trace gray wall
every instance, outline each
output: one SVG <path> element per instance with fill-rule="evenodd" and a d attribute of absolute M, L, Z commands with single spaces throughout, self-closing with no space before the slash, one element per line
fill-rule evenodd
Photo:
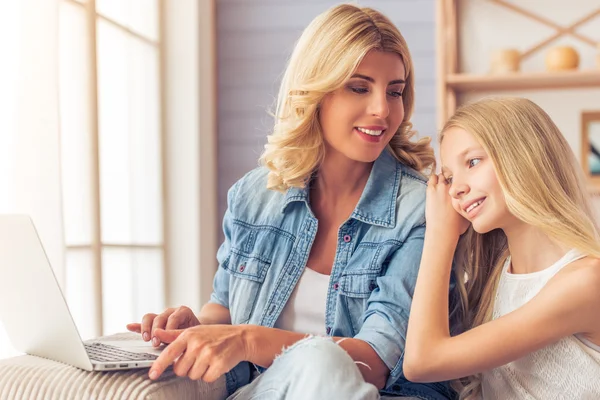
<path fill-rule="evenodd" d="M 314 17 L 340 1 L 326 0 L 217 0 L 218 36 L 218 149 L 219 212 L 222 217 L 226 207 L 226 195 L 228 188 L 248 171 L 256 167 L 266 139 L 271 121 L 266 111 L 273 105 L 286 61 L 303 29 Z M 396 24 L 406 39 L 414 59 L 417 97 L 413 122 L 420 135 L 430 136 L 435 134 L 435 0 L 361 0 L 353 2 L 380 10 Z"/>

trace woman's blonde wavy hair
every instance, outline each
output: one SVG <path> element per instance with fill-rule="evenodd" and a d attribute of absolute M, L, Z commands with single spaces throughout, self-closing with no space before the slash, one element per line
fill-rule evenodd
<path fill-rule="evenodd" d="M 268 142 L 259 162 L 270 169 L 267 185 L 269 189 L 284 191 L 291 187 L 304 187 L 315 170 L 320 166 L 326 151 L 318 115 L 319 105 L 324 96 L 341 87 L 352 75 L 368 51 L 375 50 L 399 54 L 403 61 L 406 73 L 406 84 L 402 97 L 405 114 L 400 127 L 387 146 L 400 162 L 422 172 L 435 165 L 435 159 L 429 138 L 423 138 L 417 141 L 410 140 L 414 134 L 410 120 L 414 104 L 414 80 L 412 60 L 406 42 L 398 30 L 388 18 L 373 9 L 343 4 L 334 7 L 315 18 L 304 31 L 296 44 L 283 77 L 277 101 L 274 130 L 268 137 Z"/>
<path fill-rule="evenodd" d="M 548 115 L 532 101 L 521 98 L 490 98 L 465 105 L 458 110 L 445 125 L 440 136 L 440 144 L 449 128 L 460 128 L 470 133 L 477 139 L 491 159 L 509 211 L 520 220 L 538 228 L 555 242 L 569 248 L 575 248 L 590 256 L 600 257 L 599 230 L 591 207 L 583 173 L 566 140 Z M 481 235 L 470 227 L 460 240 L 455 255 L 455 265 L 460 298 L 458 305 L 452 312 L 453 320 L 458 320 L 462 329 L 470 329 L 491 320 L 497 286 L 504 261 L 508 255 L 507 238 L 500 228 Z M 462 379 L 453 384 L 463 400 L 479 398 L 481 389 L 480 374 Z"/>

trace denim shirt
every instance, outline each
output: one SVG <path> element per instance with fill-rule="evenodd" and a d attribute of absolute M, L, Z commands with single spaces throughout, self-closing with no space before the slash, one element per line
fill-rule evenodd
<path fill-rule="evenodd" d="M 445 400 L 450 394 L 445 383 L 417 384 L 406 381 L 401 370 L 409 313 L 424 242 L 426 182 L 422 175 L 399 162 L 385 149 L 373 165 L 367 184 L 353 213 L 339 228 L 336 252 L 328 287 L 325 321 L 327 335 L 360 339 L 370 344 L 391 372 L 382 393 Z M 262 167 L 253 170 L 232 186 L 228 194 L 228 207 L 223 223 L 225 239 L 217 254 L 219 265 L 210 302 L 220 304 L 230 310 L 232 324 L 251 324 L 273 327 L 304 270 L 319 224 L 310 208 L 308 188 L 289 188 L 285 194 L 266 189 L 268 169 Z M 227 386 L 230 393 L 248 382 L 249 369 L 238 366 L 227 375 Z"/>

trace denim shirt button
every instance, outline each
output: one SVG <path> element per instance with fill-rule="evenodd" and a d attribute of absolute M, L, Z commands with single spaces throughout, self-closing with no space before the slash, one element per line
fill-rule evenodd
<path fill-rule="evenodd" d="M 326 329 L 326 333 L 329 334 L 330 334 L 331 330 L 331 327 L 327 327 Z"/>
<path fill-rule="evenodd" d="M 350 242 L 352 238 L 351 237 L 350 235 L 345 235 L 343 238 L 344 242 L 348 243 L 349 242 Z"/>
<path fill-rule="evenodd" d="M 246 264 L 241 264 L 239 267 L 239 271 L 242 272 L 244 271 L 246 266 L 244 265 Z"/>
<path fill-rule="evenodd" d="M 370 282 L 369 286 L 369 290 L 372 291 L 377 287 L 375 283 L 374 282 Z"/>
<path fill-rule="evenodd" d="M 335 283 L 333 286 L 334 290 L 338 290 L 339 286 L 339 283 Z"/>

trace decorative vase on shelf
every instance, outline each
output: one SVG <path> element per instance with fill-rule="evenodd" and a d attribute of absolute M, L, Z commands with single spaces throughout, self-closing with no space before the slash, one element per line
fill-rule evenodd
<path fill-rule="evenodd" d="M 491 63 L 491 67 L 490 72 L 493 74 L 499 74 L 517 72 L 519 71 L 519 67 L 521 55 L 519 51 L 515 49 L 500 49 L 492 52 Z"/>
<path fill-rule="evenodd" d="M 576 50 L 569 46 L 558 46 L 550 49 L 546 55 L 545 61 L 546 69 L 553 72 L 556 71 L 563 71 L 577 69 L 579 65 L 579 56 Z"/>

